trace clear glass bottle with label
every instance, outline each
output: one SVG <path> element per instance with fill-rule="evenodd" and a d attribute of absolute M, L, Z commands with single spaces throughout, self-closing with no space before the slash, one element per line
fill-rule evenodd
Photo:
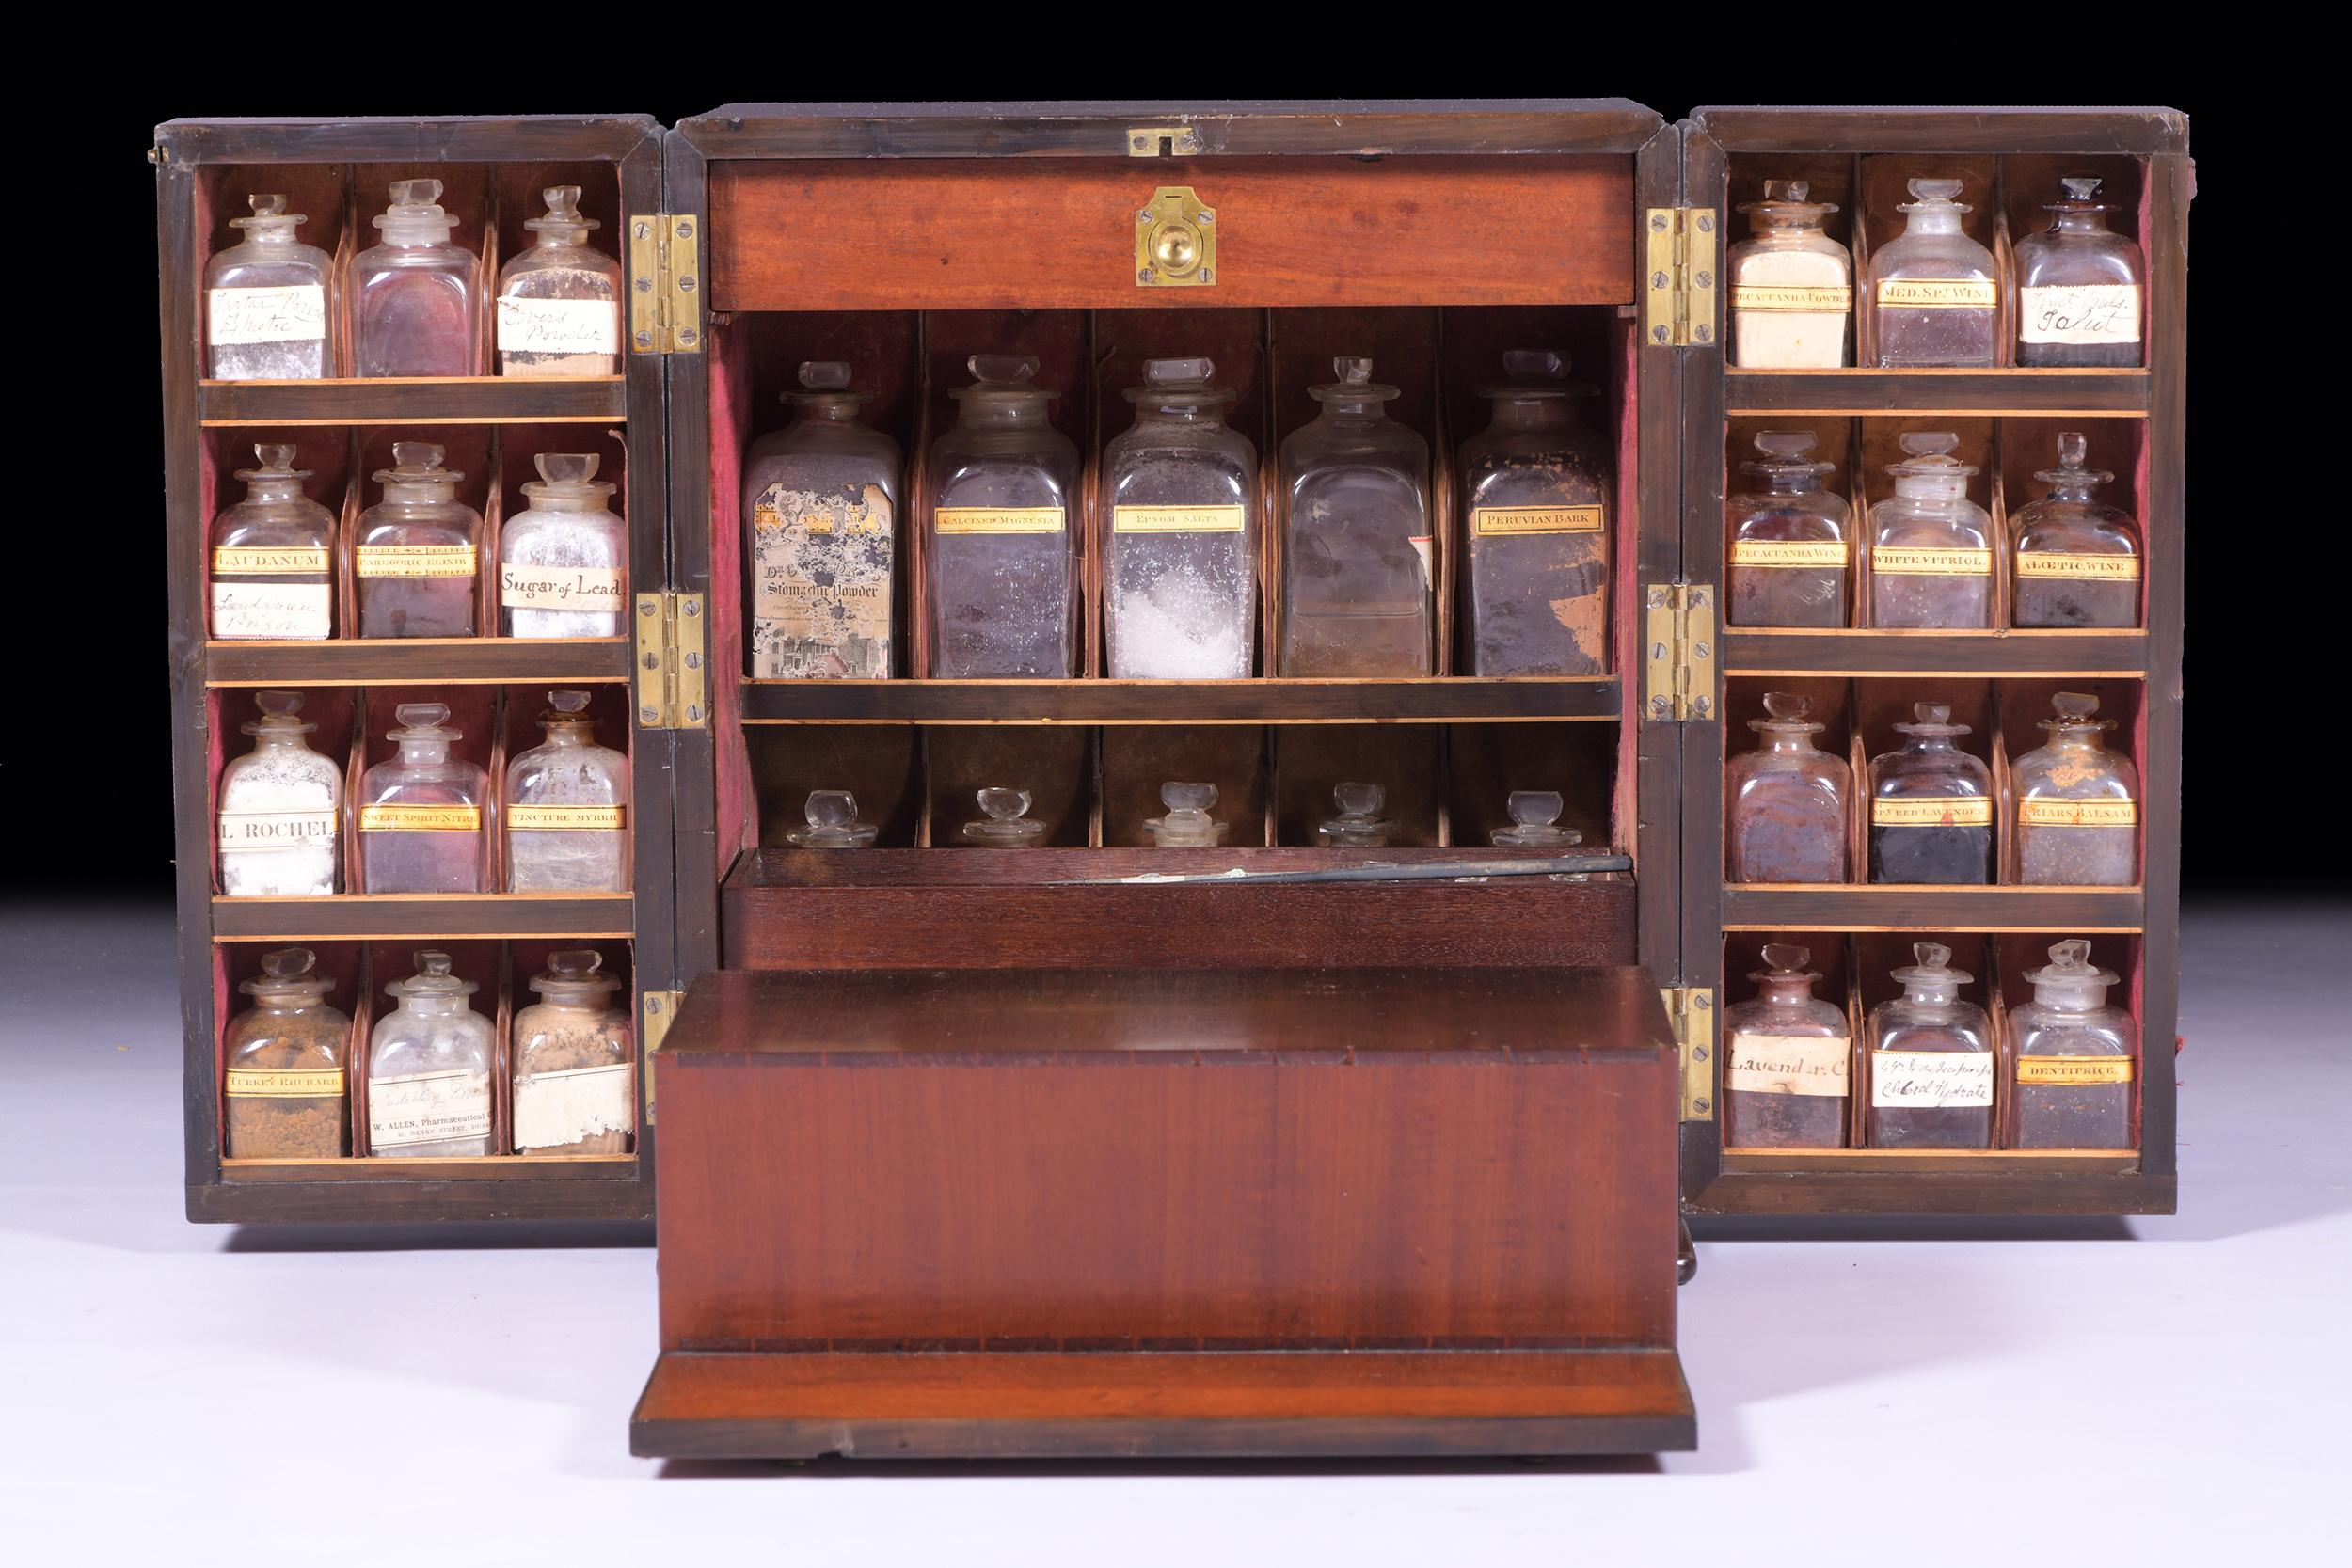
<path fill-rule="evenodd" d="M 1335 381 L 1309 389 L 1322 408 L 1316 419 L 1282 442 L 1279 454 L 1284 498 L 1282 634 L 1279 673 L 1285 676 L 1428 675 L 1434 673 L 1432 622 L 1434 562 L 1427 445 L 1421 436 L 1387 418 L 1385 404 L 1401 395 L 1397 388 L 1373 382 L 1370 358 L 1335 358 Z"/>
<path fill-rule="evenodd" d="M 1742 369 L 1837 369 L 1847 364 L 1848 329 L 1851 319 L 1851 258 L 1846 247 L 1823 232 L 1822 220 L 1838 210 L 1835 204 L 1811 201 L 1808 181 L 1767 181 L 1763 201 L 1742 204 L 1738 210 L 1750 217 L 1751 238 L 1731 246 L 1726 256 L 1733 363 Z"/>
<path fill-rule="evenodd" d="M 1399 823 L 1385 816 L 1386 793 L 1382 784 L 1352 781 L 1337 784 L 1331 792 L 1335 814 L 1317 828 L 1316 843 L 1324 847 L 1377 848 L 1388 847 Z"/>
<path fill-rule="evenodd" d="M 796 847 L 825 849 L 871 847 L 878 836 L 878 827 L 861 822 L 857 801 L 850 790 L 819 790 L 810 792 L 803 804 L 805 826 L 787 831 L 786 840 Z"/>
<path fill-rule="evenodd" d="M 1914 200 L 1898 208 L 1907 216 L 1905 230 L 1871 255 L 1877 361 L 1881 368 L 1991 368 L 1997 362 L 1997 270 L 1994 254 L 1963 232 L 1961 217 L 1972 209 L 1957 200 L 1963 182 L 1955 179 L 1914 179 L 1908 182 Z"/>
<path fill-rule="evenodd" d="M 442 466 L 446 449 L 436 444 L 401 442 L 393 445 L 394 466 L 372 476 L 382 488 L 380 501 L 361 515 L 354 556 L 361 638 L 454 638 L 475 634 L 481 515 L 456 498 L 456 486 L 466 476 Z"/>
<path fill-rule="evenodd" d="M 259 466 L 233 475 L 246 485 L 246 498 L 219 513 L 214 523 L 210 593 L 210 636 L 218 641 L 324 641 L 334 636 L 333 568 L 338 525 L 335 514 L 307 496 L 303 485 L 312 471 L 294 467 L 295 447 L 265 444 L 254 448 Z"/>
<path fill-rule="evenodd" d="M 2094 499 L 2093 490 L 2114 478 L 2110 472 L 2086 467 L 2087 441 L 2079 431 L 2058 436 L 2057 467 L 2039 471 L 2034 478 L 2051 486 L 2048 494 L 2018 510 L 2012 517 L 2012 626 L 2016 627 L 2081 627 L 2131 628 L 2139 626 L 2143 560 L 2137 523 L 2127 511 Z"/>
<path fill-rule="evenodd" d="M 451 748 L 463 733 L 446 726 L 450 709 L 438 703 L 408 703 L 394 710 L 401 726 L 387 733 L 399 748 L 395 758 L 369 768 L 362 777 L 358 814 L 364 889 L 369 894 L 443 894 L 485 892 L 484 816 L 488 783 L 485 768 L 451 755 Z"/>
<path fill-rule="evenodd" d="M 793 412 L 789 424 L 753 442 L 744 463 L 743 503 L 753 598 L 750 618 L 751 673 L 757 678 L 887 679 L 897 674 L 895 578 L 902 465 L 898 442 L 861 421 L 861 411 L 873 394 L 850 389 L 851 367 L 842 362 L 804 362 L 797 369 L 801 390 L 782 396 Z"/>
<path fill-rule="evenodd" d="M 1985 886 L 1993 880 L 1994 801 L 1991 771 L 1985 763 L 1957 748 L 1956 737 L 1970 733 L 1970 726 L 1951 722 L 1949 705 L 1922 703 L 1914 705 L 1915 721 L 1893 726 L 1906 739 L 1901 749 L 1874 757 L 1868 762 L 1870 816 L 1867 835 L 1870 882 Z"/>
<path fill-rule="evenodd" d="M 324 249 L 297 242 L 296 233 L 308 215 L 287 212 L 284 195 L 250 195 L 251 215 L 230 222 L 243 236 L 239 243 L 213 256 L 206 266 L 208 376 L 224 381 L 321 379 L 334 374 L 334 272 L 331 259 Z"/>
<path fill-rule="evenodd" d="M 625 893 L 630 889 L 629 768 L 625 753 L 597 744 L 586 690 L 550 690 L 549 706 L 539 719 L 546 741 L 516 755 L 508 766 L 502 812 L 507 848 L 508 892 Z"/>
<path fill-rule="evenodd" d="M 501 373 L 510 376 L 550 378 L 614 375 L 620 372 L 622 269 L 618 261 L 588 245 L 588 233 L 601 226 L 579 212 L 580 186 L 556 186 L 543 191 L 547 213 L 523 224 L 536 242 L 502 266 L 499 280 L 495 325 Z"/>
<path fill-rule="evenodd" d="M 221 893 L 232 896 L 318 896 L 337 893 L 339 882 L 343 773 L 339 764 L 310 749 L 304 738 L 317 728 L 300 717 L 303 696 L 292 691 L 260 691 L 255 699 L 262 717 L 243 723 L 241 732 L 255 737 L 252 751 L 229 762 L 223 770 L 217 801 Z"/>
<path fill-rule="evenodd" d="M 1835 1148 L 1846 1146 L 1852 1047 L 1846 1010 L 1813 995 L 1812 987 L 1821 974 L 1809 969 L 1810 952 L 1802 946 L 1772 943 L 1761 948 L 1764 969 L 1747 975 L 1758 988 L 1753 999 L 1726 1007 L 1724 1016 L 1724 1043 L 1722 1094 L 1724 1147 Z"/>
<path fill-rule="evenodd" d="M 1220 795 L 1215 784 L 1171 782 L 1163 784 L 1159 797 L 1167 810 L 1164 816 L 1146 819 L 1142 825 L 1146 836 L 1155 847 L 1209 847 L 1222 845 L 1229 825 L 1209 816 Z"/>
<path fill-rule="evenodd" d="M 1959 444 L 1956 433 L 1914 431 L 1899 437 L 1906 459 L 1886 468 L 1896 479 L 1894 497 L 1871 507 L 1870 624 L 1877 628 L 1984 629 L 1992 627 L 1993 573 L 1990 515 L 1966 497 L 1967 479 L 1979 470 L 1950 455 Z"/>
<path fill-rule="evenodd" d="M 384 988 L 399 1006 L 373 1024 L 366 1063 L 368 1153 L 372 1157 L 449 1158 L 494 1154 L 491 1080 L 494 1048 L 492 1022 L 467 1003 L 477 986 L 453 974 L 449 954 L 421 950 L 414 955 L 415 973 Z"/>
<path fill-rule="evenodd" d="M 1817 749 L 1812 737 L 1825 727 L 1809 718 L 1810 699 L 1791 693 L 1767 692 L 1763 698 L 1766 716 L 1747 721 L 1760 738 L 1756 749 L 1731 757 L 1727 764 L 1726 877 L 1733 883 L 1843 883 L 1849 877 L 1849 815 L 1852 770 L 1846 760 Z"/>
<path fill-rule="evenodd" d="M 2048 229 L 2017 241 L 2014 261 L 2019 286 L 2017 363 L 2032 367 L 2103 367 L 2141 365 L 2146 268 L 2138 244 L 2109 230 L 2105 214 L 2110 209 L 2097 200 L 2101 180 L 2074 176 L 2061 180 L 2062 198 L 2043 208 L 2054 215 Z"/>
<path fill-rule="evenodd" d="M 1758 488 L 1739 492 L 1726 499 L 1725 534 L 1728 545 L 1726 612 L 1728 625 L 1752 627 L 1843 627 L 1847 623 L 1852 531 L 1851 509 L 1844 499 L 1824 489 L 1822 480 L 1836 466 L 1811 457 L 1816 436 L 1806 431 L 1764 431 L 1753 442 L 1759 456 L 1744 461 L 1740 467 Z"/>
<path fill-rule="evenodd" d="M 1104 448 L 1103 486 L 1109 511 L 1104 566 L 1104 646 L 1109 673 L 1115 679 L 1245 679 L 1255 673 L 1258 561 L 1258 470 L 1255 445 L 1225 423 L 1223 411 L 1235 393 L 1213 385 L 1215 364 L 1205 357 L 1148 360 L 1144 384 L 1124 390 L 1136 409 L 1135 423 Z"/>
<path fill-rule="evenodd" d="M 1582 834 L 1579 830 L 1558 824 L 1565 806 L 1564 797 L 1557 791 L 1511 791 L 1505 801 L 1511 825 L 1491 830 L 1488 837 L 1493 847 L 1564 851 L 1581 844 Z"/>
<path fill-rule="evenodd" d="M 345 1072 L 351 1032 L 351 1019 L 326 1003 L 335 979 L 314 972 L 314 953 L 297 946 L 263 955 L 261 975 L 243 981 L 237 990 L 253 999 L 251 1006 L 230 1022 L 224 1041 L 223 1090 L 225 1153 L 230 1159 L 335 1159 L 349 1155 L 350 1125 Z"/>
<path fill-rule="evenodd" d="M 1057 393 L 1033 384 L 1039 361 L 1025 356 L 973 355 L 967 364 L 977 382 L 949 391 L 958 404 L 958 422 L 934 443 L 931 456 L 932 496 L 929 543 L 932 675 L 939 678 L 1070 678 L 1081 673 L 1077 626 L 1079 532 L 1072 518 L 1080 463 L 1074 443 L 1047 421 L 1048 404 Z"/>
<path fill-rule="evenodd" d="M 2026 972 L 2025 978 L 2034 987 L 2033 1000 L 2009 1009 L 2010 1059 L 2005 1098 L 2003 1148 L 2125 1149 L 2132 1147 L 2132 1101 L 2138 1027 L 2126 1009 L 2106 1005 L 2106 993 L 2119 976 L 2089 961 L 2090 942 L 2068 939 L 2050 947 L 2048 965 Z"/>
<path fill-rule="evenodd" d="M 616 485 L 595 479 L 600 461 L 596 454 L 544 453 L 534 459 L 540 479 L 521 485 L 529 505 L 504 524 L 500 537 L 501 621 L 505 635 L 516 638 L 596 638 L 622 636 L 625 625 L 628 542 L 624 521 L 608 507 Z"/>
<path fill-rule="evenodd" d="M 961 835 L 967 845 L 980 847 L 1023 848 L 1035 847 L 1042 841 L 1047 824 L 1025 815 L 1032 801 L 1028 791 L 1001 787 L 987 787 L 977 791 L 977 801 L 983 815 L 962 825 Z"/>
<path fill-rule="evenodd" d="M 1993 1146 L 1995 1062 L 1989 1022 L 1982 1009 L 1959 998 L 1959 989 L 1974 977 L 1949 966 L 1950 949 L 1941 944 L 1923 942 L 1914 945 L 1915 963 L 1891 972 L 1905 994 L 1871 1009 L 1872 1049 L 1863 1053 L 1866 1101 L 1866 1146 L 1874 1148 L 1987 1149 Z"/>
<path fill-rule="evenodd" d="M 1492 407 L 1490 426 L 1464 441 L 1459 451 L 1469 594 L 1470 673 L 1488 676 L 1598 674 L 1609 670 L 1611 463 L 1606 440 L 1585 423 L 1579 409 L 1598 388 L 1566 380 L 1570 360 L 1564 352 L 1518 350 L 1503 354 L 1504 379 L 1478 388 Z"/>
<path fill-rule="evenodd" d="M 2114 722 L 2095 718 L 2100 701 L 2090 694 L 2059 692 L 2053 699 L 2054 716 L 2038 723 L 2051 736 L 2045 745 L 2016 758 L 2010 769 L 2020 881 L 2028 885 L 2130 886 L 2138 882 L 2139 779 L 2132 760 L 2103 746 L 2101 736 Z"/>
<path fill-rule="evenodd" d="M 611 1155 L 628 1152 L 633 1131 L 633 1035 L 628 1011 L 612 1004 L 620 980 L 600 969 L 601 956 L 592 949 L 551 952 L 547 969 L 528 983 L 540 1001 L 516 1011 L 512 1023 L 514 1147 L 517 1155 Z"/>
<path fill-rule="evenodd" d="M 389 209 L 370 221 L 381 233 L 380 244 L 359 253 L 352 263 L 357 374 L 362 377 L 445 377 L 479 374 L 482 341 L 481 267 L 478 257 L 451 239 L 459 219 L 437 204 L 444 185 L 437 179 L 393 181 Z"/>

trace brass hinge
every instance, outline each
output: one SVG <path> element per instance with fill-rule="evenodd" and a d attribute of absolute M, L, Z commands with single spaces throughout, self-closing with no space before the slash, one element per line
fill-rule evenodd
<path fill-rule="evenodd" d="M 1644 718 L 1652 722 L 1707 720 L 1715 716 L 1716 616 L 1712 584 L 1648 584 L 1645 589 L 1646 674 Z"/>
<path fill-rule="evenodd" d="M 1661 995 L 1674 1030 L 1680 1061 L 1680 1120 L 1711 1120 L 1715 1113 L 1714 994 L 1710 988 L 1661 988 Z"/>
<path fill-rule="evenodd" d="M 655 214 L 632 215 L 628 220 L 628 248 L 632 352 L 648 354 L 702 353 L 698 224 L 691 215 Z"/>
<path fill-rule="evenodd" d="M 1717 262 L 1717 214 L 1712 208 L 1659 208 L 1646 211 L 1645 341 L 1650 346 L 1714 346 Z"/>
<path fill-rule="evenodd" d="M 708 726 L 708 710 L 704 596 L 698 594 L 659 593 L 636 596 L 635 641 L 636 702 L 638 725 L 645 729 L 701 729 Z"/>
<path fill-rule="evenodd" d="M 655 1122 L 655 1055 L 665 1039 L 682 1002 L 683 992 L 675 990 L 644 991 L 643 998 L 644 1019 L 641 1037 L 644 1120 L 649 1126 Z"/>

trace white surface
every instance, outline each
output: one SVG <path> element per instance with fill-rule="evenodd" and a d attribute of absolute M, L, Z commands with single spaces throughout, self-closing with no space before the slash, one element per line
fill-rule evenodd
<path fill-rule="evenodd" d="M 12 1563 L 253 1563 L 700 1562 L 732 1546 L 749 1560 L 852 1565 L 1657 1562 L 1964 1564 L 2305 1563 L 2343 1560 L 2334 1497 L 2352 1465 L 2344 1292 L 2352 1284 L 2352 1035 L 2339 1003 L 2352 925 L 2344 912 L 2193 914 L 2186 943 L 2181 1216 L 2060 1228 L 2059 1239 L 1972 1239 L 1969 1226 L 1910 1227 L 1907 1239 L 1710 1242 L 1683 1301 L 1683 1352 L 1701 1414 L 1697 1454 L 1591 1465 L 827 1469 L 661 1466 L 627 1456 L 626 1418 L 655 1349 L 653 1254 L 637 1247 L 442 1245 L 442 1238 L 346 1231 L 294 1251 L 265 1233 L 192 1227 L 183 1221 L 177 1023 L 167 912 L 78 915 L 18 904 L 0 927 L 0 1102 L 10 1139 L 0 1184 L 0 1559 Z"/>

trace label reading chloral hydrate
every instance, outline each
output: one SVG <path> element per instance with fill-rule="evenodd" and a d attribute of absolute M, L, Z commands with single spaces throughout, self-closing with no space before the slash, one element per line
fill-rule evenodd
<path fill-rule="evenodd" d="M 338 831 L 337 815 L 332 809 L 223 812 L 219 819 L 219 847 L 225 851 L 311 847 L 334 844 Z"/>
<path fill-rule="evenodd" d="M 631 1127 L 631 1066 L 627 1063 L 532 1074 L 517 1078 L 515 1088 L 515 1143 L 517 1149 L 559 1148 L 615 1131 L 626 1133 Z"/>
<path fill-rule="evenodd" d="M 1604 527 L 1604 509 L 1598 505 L 1570 506 L 1482 507 L 1471 511 L 1471 532 L 1483 536 L 1599 532 Z"/>
<path fill-rule="evenodd" d="M 480 807 L 469 804 L 419 804 L 383 803 L 361 806 L 358 823 L 361 832 L 478 832 L 481 825 Z"/>
<path fill-rule="evenodd" d="M 315 284 L 277 287 L 215 289 L 208 291 L 208 341 L 216 347 L 278 342 L 319 341 L 326 337 L 326 310 L 323 287 Z"/>
<path fill-rule="evenodd" d="M 1765 284 L 1734 284 L 1731 293 L 1731 309 L 1740 312 L 1845 312 L 1851 308 L 1851 293 L 1850 285 Z"/>
<path fill-rule="evenodd" d="M 2140 339 L 2141 290 L 2133 284 L 2031 285 L 2020 290 L 2019 328 L 2022 342 L 2077 345 L 2137 344 Z"/>
<path fill-rule="evenodd" d="M 2017 1060 L 2016 1081 L 2022 1085 L 2090 1085 L 2127 1084 L 2133 1080 L 2133 1066 L 2129 1057 L 2107 1055 L 2025 1055 Z"/>
<path fill-rule="evenodd" d="M 1870 818 L 1875 826 L 1892 827 L 1958 826 L 1989 828 L 1993 821 L 1993 802 L 1989 798 L 1873 799 Z"/>
<path fill-rule="evenodd" d="M 2017 578 L 2042 579 L 2057 578 L 2105 581 L 2137 581 L 2141 576 L 2141 559 L 2136 555 L 2100 554 L 2045 551 L 2022 551 L 2014 561 Z"/>
<path fill-rule="evenodd" d="M 1994 1060 L 1988 1053 L 1880 1051 L 1871 1053 L 1872 1104 L 1877 1107 L 1931 1109 L 1989 1106 L 1993 1103 Z"/>
<path fill-rule="evenodd" d="M 509 562 L 501 567 L 501 603 L 504 608 L 620 613 L 624 606 L 624 573 L 620 567 L 520 564 Z"/>
<path fill-rule="evenodd" d="M 1992 571 L 1992 551 L 1985 547 L 1944 547 L 1876 546 L 1871 552 L 1871 567 L 1876 574 L 1890 576 L 1926 575 L 1973 577 L 1989 576 Z"/>
<path fill-rule="evenodd" d="M 1729 559 L 1733 567 L 1778 569 L 1811 568 L 1843 569 L 1847 563 L 1847 545 L 1841 541 L 1789 541 L 1740 539 L 1732 543 Z"/>
<path fill-rule="evenodd" d="M 1914 309 L 1992 309 L 1996 303 L 1996 286 L 1991 278 L 1953 278 L 1906 277 L 1880 279 L 1875 293 L 1880 307 Z"/>
<path fill-rule="evenodd" d="M 934 528 L 941 535 L 990 534 L 1047 534 L 1064 531 L 1066 513 L 1058 507 L 1008 508 L 969 507 L 941 507 L 934 511 Z"/>
<path fill-rule="evenodd" d="M 225 1093 L 231 1098 L 301 1098 L 342 1097 L 345 1078 L 342 1069 L 273 1069 L 230 1068 L 224 1074 Z"/>
<path fill-rule="evenodd" d="M 509 829 L 517 832 L 555 831 L 563 832 L 620 831 L 625 827 L 626 807 L 621 805 L 509 805 L 505 817 Z"/>
<path fill-rule="evenodd" d="M 482 1140 L 489 1136 L 491 1105 L 488 1074 L 460 1069 L 370 1079 L 367 1085 L 371 1149 L 376 1151 L 458 1140 Z"/>
<path fill-rule="evenodd" d="M 1848 1093 L 1851 1043 L 1846 1037 L 1785 1037 L 1736 1033 L 1730 1036 L 1724 1083 L 1726 1092 L 1841 1097 Z"/>
<path fill-rule="evenodd" d="M 477 568 L 476 547 L 470 545 L 359 546 L 356 551 L 356 573 L 362 578 L 472 578 Z"/>
<path fill-rule="evenodd" d="M 2090 827 L 2129 828 L 2137 825 L 2137 802 L 2127 798 L 2072 800 L 2036 798 L 2019 801 L 2016 817 L 2021 826 L 2042 827 Z"/>
<path fill-rule="evenodd" d="M 611 355 L 618 352 L 618 308 L 612 301 L 540 299 L 501 296 L 497 300 L 497 341 L 501 353 Z"/>
<path fill-rule="evenodd" d="M 1118 533 L 1199 533 L 1239 532 L 1244 529 L 1245 510 L 1241 505 L 1181 506 L 1121 506 L 1113 508 L 1113 532 Z"/>

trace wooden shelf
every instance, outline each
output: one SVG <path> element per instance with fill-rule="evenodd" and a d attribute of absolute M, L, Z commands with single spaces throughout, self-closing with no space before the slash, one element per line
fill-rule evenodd
<path fill-rule="evenodd" d="M 537 1167 L 546 1162 L 517 1158 L 472 1162 L 380 1160 L 267 1164 L 266 1172 L 250 1162 L 223 1161 L 219 1182 L 187 1186 L 187 1214 L 192 1221 L 216 1223 L 310 1222 L 331 1223 L 473 1220 L 651 1222 L 654 1205 L 653 1184 L 635 1155 L 598 1161 L 594 1169 L 515 1169 L 492 1179 L 453 1180 L 446 1167 L 461 1164 Z M 430 1166 L 430 1171 L 393 1172 L 383 1169 L 394 1165 Z"/>
<path fill-rule="evenodd" d="M 2096 888 L 2071 886 L 1952 886 L 1904 884 L 1726 884 L 1723 899 L 1724 930 L 1871 931 L 2058 931 L 2070 934 L 2138 932 L 2144 928 L 2145 902 L 2142 888 Z"/>
<path fill-rule="evenodd" d="M 1445 677 L 1393 679 L 1258 679 L 1219 681 L 1009 680 L 917 681 L 745 680 L 740 687 L 745 723 L 1040 724 L 1214 724 L 1615 721 L 1620 715 L 1621 685 L 1613 676 L 1591 677 Z"/>
<path fill-rule="evenodd" d="M 2144 676 L 2148 664 L 2148 635 L 2143 631 L 2022 630 L 1970 632 L 1873 629 L 1726 629 L 1720 638 L 1725 675 L 1874 675 L 1933 674 L 2058 677 L 2062 676 Z"/>
<path fill-rule="evenodd" d="M 479 685 L 626 681 L 631 673 L 628 638 L 523 639 L 489 638 L 307 641 L 207 641 L 204 656 L 204 676 L 207 687 L 312 686 L 344 684 Z"/>
<path fill-rule="evenodd" d="M 571 379 L 505 378 L 501 376 L 229 382 L 203 381 L 197 384 L 199 423 L 208 427 L 336 425 L 384 422 L 436 424 L 612 422 L 627 420 L 627 378 L 615 376 Z"/>
<path fill-rule="evenodd" d="M 422 938 L 440 940 L 588 937 L 614 941 L 630 941 L 634 924 L 632 896 L 554 894 L 485 895 L 341 895 L 320 897 L 214 897 L 212 902 L 214 941 L 337 941 Z"/>
<path fill-rule="evenodd" d="M 2147 369 L 2048 370 L 2044 369 L 1743 371 L 1734 367 L 1724 371 L 1724 402 L 1726 412 L 1849 416 L 1898 413 L 1961 413 L 1999 416 L 2146 417 L 2152 402 L 2152 378 Z"/>
<path fill-rule="evenodd" d="M 2177 1177 L 2147 1170 L 2136 1151 L 1733 1150 L 1724 1151 L 1720 1172 L 1686 1196 L 1686 1211 L 1693 1215 L 1788 1216 L 1818 1214 L 2080 1216 L 2173 1212 Z"/>

